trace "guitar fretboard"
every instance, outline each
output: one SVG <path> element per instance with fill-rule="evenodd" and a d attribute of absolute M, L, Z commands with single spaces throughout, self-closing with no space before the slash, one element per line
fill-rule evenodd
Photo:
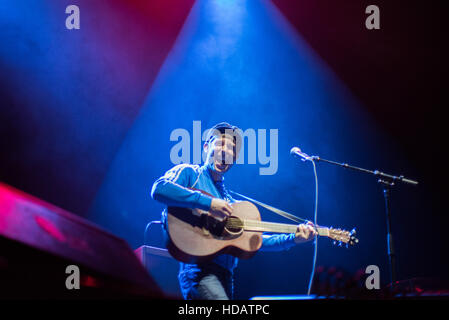
<path fill-rule="evenodd" d="M 284 233 L 297 233 L 298 225 L 269 222 L 266 222 L 254 220 L 249 220 L 243 219 L 243 227 L 245 231 L 261 232 Z M 321 236 L 328 236 L 328 228 L 317 227 L 318 234 Z"/>

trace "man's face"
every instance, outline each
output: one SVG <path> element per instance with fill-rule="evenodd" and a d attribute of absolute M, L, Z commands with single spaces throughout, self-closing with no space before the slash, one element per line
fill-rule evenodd
<path fill-rule="evenodd" d="M 207 155 L 206 159 L 206 163 L 215 171 L 219 173 L 225 173 L 231 168 L 234 163 L 235 158 L 235 146 L 234 139 L 232 136 L 224 134 L 213 139 L 209 144 L 205 144 L 204 149 Z"/>

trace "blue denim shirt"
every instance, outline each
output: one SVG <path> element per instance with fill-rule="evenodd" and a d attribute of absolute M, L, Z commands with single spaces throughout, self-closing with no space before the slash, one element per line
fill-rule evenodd
<path fill-rule="evenodd" d="M 167 171 L 164 176 L 158 179 L 153 185 L 151 194 L 154 199 L 169 206 L 174 206 L 192 208 L 198 208 L 204 210 L 210 210 L 212 198 L 198 191 L 191 190 L 187 188 L 194 188 L 202 190 L 217 198 L 225 199 L 231 203 L 235 201 L 227 191 L 222 181 L 215 182 L 212 177 L 207 166 L 203 166 L 186 164 L 180 164 Z M 295 245 L 294 238 L 295 234 L 278 234 L 276 235 L 264 235 L 261 250 L 268 251 L 276 251 L 287 250 Z M 238 263 L 238 258 L 227 254 L 222 254 L 214 258 L 213 262 L 232 272 Z M 192 264 L 181 263 L 181 271 Z"/>

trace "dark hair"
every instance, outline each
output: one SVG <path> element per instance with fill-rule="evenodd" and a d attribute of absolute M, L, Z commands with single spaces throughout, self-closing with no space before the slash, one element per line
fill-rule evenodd
<path fill-rule="evenodd" d="M 209 129 L 205 143 L 210 143 L 214 137 L 216 137 L 223 134 L 229 134 L 233 136 L 234 142 L 236 146 L 235 154 L 236 154 L 240 151 L 241 141 L 242 138 L 240 132 L 241 130 L 236 126 L 234 126 L 226 122 L 220 122 Z"/>

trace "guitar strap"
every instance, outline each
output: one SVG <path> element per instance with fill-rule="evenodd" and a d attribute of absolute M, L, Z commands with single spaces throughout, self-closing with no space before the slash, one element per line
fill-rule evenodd
<path fill-rule="evenodd" d="M 230 193 L 236 195 L 249 201 L 253 202 L 270 211 L 286 218 L 295 222 L 308 222 L 308 220 L 301 218 L 289 213 L 261 202 L 243 195 L 238 193 L 231 190 L 226 190 Z M 192 189 L 197 184 L 202 173 L 202 171 L 197 177 L 197 178 L 192 186 Z"/>
<path fill-rule="evenodd" d="M 308 220 L 300 218 L 296 216 L 284 211 L 271 206 L 263 203 L 254 199 L 248 197 L 238 193 L 231 190 L 228 191 L 231 193 L 247 200 L 255 203 L 268 210 L 295 222 L 308 222 Z"/>

